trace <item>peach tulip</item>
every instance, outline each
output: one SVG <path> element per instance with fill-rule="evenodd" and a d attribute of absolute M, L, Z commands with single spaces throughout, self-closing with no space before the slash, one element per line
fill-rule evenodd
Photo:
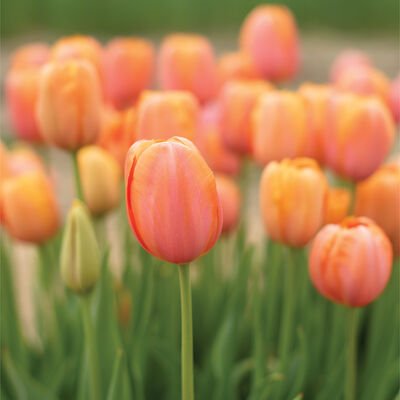
<path fill-rule="evenodd" d="M 339 78 L 343 72 L 350 68 L 361 67 L 371 67 L 372 63 L 367 55 L 361 51 L 353 49 L 349 49 L 340 53 L 334 61 L 331 70 L 331 80 L 334 84 Z"/>
<path fill-rule="evenodd" d="M 132 230 L 143 247 L 154 256 L 173 263 L 180 264 L 188 263 L 209 251 L 214 245 L 220 234 L 222 226 L 222 214 L 221 207 L 218 197 L 214 175 L 194 145 L 185 138 L 175 137 L 165 141 L 159 140 L 141 140 L 132 145 L 127 155 L 125 171 L 126 201 L 129 220 Z"/>
<path fill-rule="evenodd" d="M 90 211 L 94 215 L 101 215 L 117 207 L 120 201 L 122 173 L 120 166 L 114 158 L 106 151 L 98 146 L 92 145 L 81 148 L 78 152 L 77 156 L 80 176 L 82 185 L 83 195 L 86 204 Z"/>
<path fill-rule="evenodd" d="M 240 190 L 238 186 L 233 179 L 225 175 L 221 174 L 217 174 L 215 177 L 217 188 L 219 198 L 221 203 L 223 218 L 223 222 L 222 233 L 227 234 L 231 232 L 237 227 L 240 215 L 241 201 L 241 195 Z"/>
<path fill-rule="evenodd" d="M 193 140 L 195 136 L 198 126 L 198 104 L 195 98 L 191 93 L 183 91 L 146 91 L 140 96 L 137 107 L 137 113 L 136 136 L 138 140 L 143 139 L 167 139 L 174 136 L 180 136 Z"/>
<path fill-rule="evenodd" d="M 312 245 L 309 260 L 309 271 L 311 279 L 315 287 L 322 295 L 335 302 L 352 307 L 360 307 L 368 304 L 380 295 L 389 280 L 392 268 L 392 248 L 389 240 L 383 231 L 368 218 L 347 217 L 339 224 L 330 224 L 324 227 L 317 235 Z"/>
<path fill-rule="evenodd" d="M 400 163 L 393 162 L 379 168 L 376 172 L 367 179 L 357 184 L 355 200 L 355 214 L 359 216 L 365 216 L 370 218 L 376 222 L 385 232 L 391 240 L 395 254 L 399 256 L 400 250 Z"/>
<path fill-rule="evenodd" d="M 16 176 L 25 173 L 29 172 L 36 171 L 44 173 L 46 172 L 45 166 L 42 160 L 30 147 L 23 145 L 17 145 L 8 152 L 8 162 L 9 176 Z"/>
<path fill-rule="evenodd" d="M 241 49 L 249 54 L 256 68 L 263 77 L 270 80 L 277 81 L 291 79 L 298 71 L 300 62 L 299 39 L 295 20 L 291 12 L 286 7 L 278 5 L 260 5 L 253 10 L 246 18 L 242 26 L 240 34 L 240 45 Z"/>
<path fill-rule="evenodd" d="M 260 204 L 263 221 L 267 232 L 271 239 L 292 246 L 300 247 L 307 244 L 323 224 L 327 191 L 327 180 L 315 160 L 307 158 L 297 158 L 295 159 L 285 159 L 279 163 L 274 161 L 268 164 L 263 171 L 260 184 Z"/>
<path fill-rule="evenodd" d="M 251 117 L 253 109 L 259 97 L 268 91 L 272 90 L 272 86 L 268 83 L 261 80 L 239 80 L 228 82 L 222 89 L 220 93 L 219 99 L 221 110 L 221 132 L 223 140 L 227 147 L 236 152 L 243 154 L 248 154 L 251 150 Z"/>
<path fill-rule="evenodd" d="M 328 101 L 326 127 L 324 138 L 324 157 L 326 164 L 341 176 L 354 180 L 361 180 L 366 178 L 378 168 L 387 156 L 393 144 L 395 131 L 393 119 L 387 107 L 376 96 L 362 97 L 349 93 L 333 93 Z"/>
<path fill-rule="evenodd" d="M 158 69 L 159 80 L 162 89 L 167 90 L 186 90 L 192 92 L 201 103 L 209 100 L 215 96 L 217 87 L 217 73 L 214 52 L 212 45 L 208 39 L 200 35 L 184 34 L 173 34 L 166 37 L 163 41 L 161 45 Z"/>
<path fill-rule="evenodd" d="M 400 122 L 400 73 L 397 78 L 393 81 L 391 85 L 390 92 L 389 101 L 393 117 L 398 125 Z"/>
<path fill-rule="evenodd" d="M 60 225 L 60 218 L 54 190 L 47 176 L 43 172 L 35 171 L 21 174 L 6 180 L 1 186 L 2 211 L 4 218 L 4 224 L 7 231 L 11 236 L 22 241 L 40 244 L 53 237 L 58 230 Z"/>
<path fill-rule="evenodd" d="M 61 148 L 68 150 L 74 150 L 82 146 L 96 142 L 100 128 L 101 99 L 100 88 L 98 78 L 91 64 L 86 61 L 78 60 L 69 60 L 50 63 L 43 68 L 40 80 L 39 95 L 37 106 L 37 118 L 41 133 L 47 142 Z"/>
<path fill-rule="evenodd" d="M 346 189 L 337 187 L 333 187 L 328 189 L 328 193 L 326 202 L 324 220 L 324 224 L 331 224 L 340 223 L 348 214 L 350 208 L 351 202 L 351 193 Z"/>
<path fill-rule="evenodd" d="M 106 96 L 116 108 L 123 108 L 134 104 L 141 91 L 150 87 L 153 72 L 154 58 L 154 47 L 151 42 L 143 39 L 133 38 L 118 38 L 113 40 L 108 43 L 104 50 L 104 60 L 103 64 L 105 89 Z"/>
<path fill-rule="evenodd" d="M 258 101 L 253 111 L 252 149 L 254 159 L 261 165 L 265 165 L 274 160 L 279 161 L 286 157 L 293 158 L 305 155 L 308 137 L 307 132 L 307 125 L 305 103 L 300 95 L 296 93 L 287 91 L 272 91 L 261 96 Z"/>
<path fill-rule="evenodd" d="M 38 68 L 42 66 L 49 60 L 50 52 L 50 48 L 47 44 L 43 43 L 33 43 L 19 47 L 12 55 L 10 62 L 10 69 L 31 68 Z"/>

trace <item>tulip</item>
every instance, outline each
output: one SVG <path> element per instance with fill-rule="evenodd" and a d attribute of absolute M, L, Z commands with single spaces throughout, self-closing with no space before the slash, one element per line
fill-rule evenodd
<path fill-rule="evenodd" d="M 316 161 L 308 158 L 299 158 L 295 159 L 285 159 L 279 163 L 274 161 L 266 166 L 262 174 L 260 186 L 260 204 L 263 221 L 267 232 L 271 239 L 290 246 L 299 247 L 306 245 L 316 233 L 323 223 L 327 190 L 327 181 Z"/>
<path fill-rule="evenodd" d="M 241 200 L 241 195 L 240 190 L 234 180 L 225 175 L 221 174 L 217 174 L 215 177 L 219 199 L 220 199 L 222 209 L 223 219 L 222 233 L 227 234 L 233 231 L 236 227 L 238 223 L 240 214 Z"/>
<path fill-rule="evenodd" d="M 109 42 L 104 50 L 104 79 L 106 96 L 116 108 L 123 108 L 134 103 L 141 91 L 150 87 L 152 77 L 154 60 L 154 48 L 151 42 L 138 38 L 118 38 Z"/>
<path fill-rule="evenodd" d="M 212 248 L 219 236 L 222 226 L 222 217 L 220 204 L 218 198 L 214 176 L 196 148 L 188 139 L 175 137 L 165 141 L 158 140 L 142 141 L 136 142 L 130 149 L 127 155 L 125 171 L 126 199 L 129 220 L 132 230 L 143 247 L 154 256 L 173 263 L 180 264 L 188 263 L 206 253 Z"/>
<path fill-rule="evenodd" d="M 22 241 L 38 244 L 45 242 L 56 234 L 59 228 L 60 222 L 59 212 L 53 187 L 45 174 L 39 171 L 25 173 L 5 180 L 1 186 L 2 211 L 4 219 L 4 224 L 8 233 L 13 237 Z"/>
<path fill-rule="evenodd" d="M 286 7 L 277 5 L 260 5 L 253 10 L 246 18 L 242 26 L 240 34 L 240 48 L 249 54 L 256 68 L 263 77 L 270 80 L 277 81 L 286 80 L 292 78 L 297 72 L 299 68 L 299 42 L 297 29 L 295 20 L 291 12 Z"/>
<path fill-rule="evenodd" d="M 74 150 L 85 145 L 95 142 L 99 133 L 100 125 L 101 99 L 99 83 L 94 69 L 88 62 L 80 60 L 69 60 L 69 61 L 50 63 L 43 68 L 40 80 L 37 113 L 38 123 L 42 134 L 46 141 L 58 147 L 68 150 Z"/>
<path fill-rule="evenodd" d="M 50 48 L 47 44 L 41 43 L 33 43 L 26 45 L 19 48 L 12 54 L 10 62 L 10 69 L 31 68 L 38 68 L 44 65 L 48 61 L 50 53 Z"/>
<path fill-rule="evenodd" d="M 213 48 L 208 39 L 200 35 L 178 34 L 166 36 L 161 45 L 158 72 L 161 88 L 167 90 L 186 90 L 192 92 L 201 103 L 210 100 L 216 94 L 217 84 L 217 76 L 216 65 Z"/>
<path fill-rule="evenodd" d="M 300 95 L 289 91 L 275 91 L 264 94 L 260 97 L 254 109 L 253 114 L 252 146 L 254 159 L 263 166 L 274 160 L 279 161 L 286 157 L 293 158 L 302 156 L 306 153 L 307 139 L 307 125 L 305 103 Z"/>
<path fill-rule="evenodd" d="M 350 68 L 367 67 L 371 67 L 372 63 L 368 56 L 364 53 L 358 50 L 354 50 L 350 49 L 344 51 L 338 55 L 333 64 L 331 70 L 331 80 L 334 84 L 339 78 L 343 72 Z"/>
<path fill-rule="evenodd" d="M 324 220 L 324 224 L 336 224 L 341 222 L 348 214 L 350 208 L 351 200 L 351 193 L 346 189 L 335 187 L 329 188 L 326 202 Z"/>
<path fill-rule="evenodd" d="M 367 218 L 348 217 L 339 224 L 330 224 L 324 227 L 316 236 L 311 248 L 309 263 L 309 271 L 311 279 L 314 285 L 321 294 L 331 300 L 352 307 L 358 307 L 365 306 L 378 297 L 385 287 L 390 277 L 392 266 L 392 248 L 389 240 L 383 231 L 375 224 Z"/>
<path fill-rule="evenodd" d="M 227 82 L 233 80 L 246 80 L 255 79 L 259 78 L 259 75 L 253 64 L 252 60 L 248 54 L 240 51 L 235 52 L 229 52 L 222 54 L 217 63 L 217 68 L 220 88 Z"/>
<path fill-rule="evenodd" d="M 180 91 L 145 91 L 139 98 L 137 109 L 137 113 L 136 136 L 138 140 L 143 139 L 167 139 L 176 136 L 185 137 L 189 139 L 194 139 L 198 126 L 198 105 L 194 96 L 188 92 Z"/>
<path fill-rule="evenodd" d="M 80 176 L 82 184 L 83 196 L 86 204 L 93 215 L 101 215 L 117 207 L 120 201 L 122 172 L 120 167 L 116 160 L 106 151 L 98 146 L 92 145 L 81 148 L 78 152 L 77 156 Z"/>
<path fill-rule="evenodd" d="M 385 232 L 390 239 L 392 243 L 395 255 L 399 255 L 400 251 L 400 163 L 393 162 L 379 168 L 376 172 L 367 179 L 358 183 L 356 188 L 355 205 L 355 214 L 359 216 L 365 216 L 375 221 Z"/>
<path fill-rule="evenodd" d="M 241 154 L 248 154 L 251 150 L 251 115 L 254 107 L 259 97 L 263 94 L 271 90 L 272 86 L 268 83 L 260 80 L 255 80 L 251 81 L 231 81 L 226 84 L 221 91 L 219 98 L 221 110 L 221 132 L 223 140 L 228 148 Z"/>
<path fill-rule="evenodd" d="M 9 158 L 9 153 L 6 147 L 2 141 L 0 139 L 0 181 L 2 182 L 10 175 Z"/>
<path fill-rule="evenodd" d="M 46 172 L 45 166 L 42 160 L 32 149 L 27 146 L 23 145 L 18 145 L 11 150 L 8 154 L 8 162 L 9 176 L 15 176 L 30 172 L 36 171 L 41 172 L 45 174 Z"/>
<path fill-rule="evenodd" d="M 329 97 L 331 93 L 331 88 L 327 85 L 317 85 L 310 83 L 304 83 L 299 88 L 298 93 L 304 100 L 307 125 L 307 142 L 305 150 L 305 156 L 316 159 L 319 163 L 323 163 L 323 138 L 326 120 L 326 111 Z"/>
<path fill-rule="evenodd" d="M 395 120 L 398 125 L 400 122 L 400 73 L 397 78 L 392 82 L 390 90 L 389 101 L 392 113 Z"/>

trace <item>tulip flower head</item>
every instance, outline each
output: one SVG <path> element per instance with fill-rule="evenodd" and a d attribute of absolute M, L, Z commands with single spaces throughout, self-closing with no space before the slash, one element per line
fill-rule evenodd
<path fill-rule="evenodd" d="M 329 224 L 340 223 L 348 214 L 350 208 L 351 202 L 351 193 L 346 189 L 337 187 L 329 188 L 326 203 L 324 220 L 324 224 Z"/>
<path fill-rule="evenodd" d="M 36 171 L 41 172 L 45 174 L 46 172 L 45 166 L 41 158 L 29 147 L 23 144 L 19 144 L 13 148 L 8 152 L 8 162 L 9 176 L 15 176 L 30 172 Z"/>
<path fill-rule="evenodd" d="M 262 174 L 260 186 L 260 204 L 262 217 L 266 231 L 271 239 L 290 246 L 301 247 L 307 244 L 323 224 L 327 191 L 327 180 L 315 160 L 306 158 L 298 158 L 296 159 L 285 159 L 279 163 L 274 161 L 266 166 Z"/>
<path fill-rule="evenodd" d="M 39 68 L 45 64 L 49 60 L 50 52 L 50 48 L 47 44 L 43 43 L 33 43 L 26 45 L 19 48 L 12 54 L 10 62 L 10 69 L 31 68 Z"/>
<path fill-rule="evenodd" d="M 389 240 L 381 228 L 367 218 L 348 217 L 339 224 L 328 224 L 317 235 L 312 244 L 309 261 L 309 271 L 311 279 L 315 287 L 322 295 L 335 302 L 352 307 L 361 307 L 367 305 L 379 296 L 389 280 L 392 268 L 392 248 Z"/>
<path fill-rule="evenodd" d="M 344 51 L 338 55 L 333 64 L 331 70 L 331 82 L 335 83 L 339 79 L 343 72 L 351 68 L 356 68 L 371 67 L 372 63 L 368 56 L 364 53 L 358 50 L 350 49 Z"/>
<path fill-rule="evenodd" d="M 389 102 L 393 116 L 397 124 L 399 124 L 400 120 L 400 73 L 397 78 L 392 82 L 390 90 Z"/>
<path fill-rule="evenodd" d="M 222 214 L 221 207 L 218 197 L 214 175 L 192 142 L 184 138 L 175 137 L 165 141 L 159 140 L 141 140 L 132 145 L 127 155 L 125 171 L 126 199 L 128 217 L 132 230 L 143 247 L 155 257 L 177 264 L 188 263 L 209 251 L 214 245 L 220 234 L 222 226 Z"/>

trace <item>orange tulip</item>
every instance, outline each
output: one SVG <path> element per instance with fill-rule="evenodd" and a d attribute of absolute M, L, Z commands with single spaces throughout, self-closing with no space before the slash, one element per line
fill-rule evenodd
<path fill-rule="evenodd" d="M 342 52 L 338 55 L 333 64 L 331 70 L 331 80 L 334 84 L 339 78 L 343 72 L 350 68 L 359 67 L 371 67 L 372 63 L 368 56 L 364 53 L 358 50 L 349 49 Z"/>
<path fill-rule="evenodd" d="M 229 52 L 222 54 L 218 61 L 217 66 L 219 82 L 221 88 L 226 82 L 233 80 L 250 79 L 255 79 L 259 78 L 259 74 L 255 68 L 251 59 L 248 54 L 240 51 L 235 52 Z"/>
<path fill-rule="evenodd" d="M 398 125 L 400 122 L 400 73 L 397 78 L 392 82 L 390 90 L 390 95 L 389 100 L 392 113 L 394 118 Z"/>
<path fill-rule="evenodd" d="M 10 62 L 10 69 L 21 68 L 38 68 L 45 64 L 48 61 L 50 53 L 50 48 L 47 44 L 41 43 L 33 43 L 20 47 L 12 54 Z"/>
<path fill-rule="evenodd" d="M 230 81 L 221 90 L 219 99 L 221 110 L 221 132 L 223 140 L 227 147 L 234 151 L 243 154 L 251 153 L 251 115 L 254 107 L 259 97 L 273 88 L 269 83 L 260 80 L 246 81 L 241 81 Z"/>
<path fill-rule="evenodd" d="M 152 77 L 154 61 L 154 48 L 151 42 L 138 38 L 118 38 L 109 42 L 104 50 L 104 78 L 106 95 L 115 107 L 122 108 L 132 105 L 142 90 L 149 88 Z"/>
<path fill-rule="evenodd" d="M 198 105 L 196 99 L 191 93 L 183 91 L 145 91 L 139 98 L 137 109 L 137 122 L 136 129 L 137 139 L 167 139 L 174 136 L 179 136 L 194 139 L 198 126 Z"/>
<path fill-rule="evenodd" d="M 271 239 L 292 246 L 303 246 L 308 243 L 323 224 L 325 206 L 327 191 L 327 180 L 315 160 L 306 158 L 298 158 L 296 159 L 285 159 L 279 163 L 274 161 L 266 166 L 262 174 L 260 186 L 260 204 L 263 221 L 267 232 Z"/>
<path fill-rule="evenodd" d="M 331 224 L 340 223 L 348 214 L 351 202 L 351 194 L 347 189 L 337 187 L 333 187 L 329 188 L 327 198 L 325 209 L 324 224 Z"/>
<path fill-rule="evenodd" d="M 68 150 L 74 150 L 82 146 L 95 142 L 99 133 L 100 125 L 101 101 L 100 89 L 97 76 L 93 68 L 88 62 L 80 60 L 69 60 L 69 61 L 50 63 L 43 68 L 40 80 L 39 93 L 37 108 L 37 117 L 40 130 L 46 141 L 58 147 Z"/>
<path fill-rule="evenodd" d="M 223 222 L 222 233 L 228 234 L 235 229 L 238 224 L 240 214 L 241 202 L 241 195 L 240 190 L 234 180 L 227 176 L 222 174 L 217 174 L 215 177 L 217 188 L 219 198 L 221 203 L 223 218 Z"/>
<path fill-rule="evenodd" d="M 327 85 L 318 85 L 310 83 L 304 83 L 298 90 L 299 95 L 304 99 L 307 124 L 307 142 L 305 152 L 305 156 L 316 159 L 319 163 L 323 163 L 323 136 L 325 128 L 326 118 L 326 111 L 329 97 L 332 89 Z"/>
<path fill-rule="evenodd" d="M 8 161 L 9 177 L 15 176 L 30 172 L 36 171 L 41 172 L 45 174 L 46 170 L 44 164 L 42 160 L 32 149 L 27 146 L 23 145 L 18 145 L 8 152 Z"/>
<path fill-rule="evenodd" d="M 222 226 L 222 214 L 221 207 L 218 197 L 214 175 L 193 144 L 185 138 L 174 137 L 166 141 L 159 140 L 141 141 L 136 142 L 130 149 L 127 156 L 125 172 L 126 200 L 129 220 L 132 230 L 143 247 L 154 256 L 173 263 L 180 264 L 187 263 L 208 252 L 214 245 L 220 234 Z"/>
<path fill-rule="evenodd" d="M 299 42 L 297 29 L 295 20 L 291 12 L 285 6 L 271 5 L 262 5 L 255 8 L 246 18 L 242 26 L 240 34 L 240 48 L 249 54 L 256 68 L 263 77 L 270 80 L 286 80 L 292 78 L 297 72 L 299 68 Z"/>
<path fill-rule="evenodd" d="M 384 232 L 368 218 L 347 217 L 339 225 L 331 224 L 324 227 L 317 235 L 312 245 L 309 260 L 309 271 L 312 282 L 318 291 L 324 296 L 333 301 L 352 307 L 358 307 L 365 306 L 379 296 L 389 280 L 392 268 L 392 250 L 390 242 Z"/>
<path fill-rule="evenodd" d="M 180 34 L 174 34 L 166 37 L 161 44 L 158 75 L 162 89 L 171 90 L 186 90 L 192 92 L 200 102 L 204 102 L 213 98 L 216 93 L 217 85 L 217 76 L 216 65 L 213 48 L 208 39 L 200 35 Z"/>
<path fill-rule="evenodd" d="M 101 215 L 117 207 L 120 201 L 122 173 L 122 171 L 116 160 L 106 151 L 98 146 L 92 145 L 81 148 L 78 152 L 77 156 L 80 176 L 82 184 L 83 196 L 86 204 L 93 215 Z"/>
<path fill-rule="evenodd" d="M 400 163 L 393 162 L 379 168 L 376 172 L 367 179 L 357 184 L 355 200 L 355 214 L 359 216 L 365 216 L 370 218 L 376 222 L 385 232 L 391 240 L 395 254 L 400 255 Z"/>
<path fill-rule="evenodd" d="M 60 224 L 59 212 L 54 191 L 50 182 L 46 175 L 38 171 L 24 173 L 6 180 L 1 186 L 2 211 L 4 216 L 4 224 L 9 234 L 13 237 L 22 241 L 34 243 L 42 243 L 49 239 L 58 231 Z"/>
<path fill-rule="evenodd" d="M 265 94 L 259 98 L 253 112 L 252 146 L 254 159 L 263 166 L 273 160 L 279 161 L 286 157 L 293 158 L 302 156 L 306 153 L 307 137 L 307 127 L 305 103 L 300 95 L 293 92 L 285 91 L 274 91 Z"/>
<path fill-rule="evenodd" d="M 387 107 L 375 96 L 367 97 L 362 97 L 349 93 L 333 93 L 328 101 L 326 127 L 324 138 L 324 157 L 326 164 L 332 168 L 336 173 L 349 179 L 358 180 L 364 179 L 373 173 L 388 155 L 393 143 L 395 131 L 394 123 Z"/>

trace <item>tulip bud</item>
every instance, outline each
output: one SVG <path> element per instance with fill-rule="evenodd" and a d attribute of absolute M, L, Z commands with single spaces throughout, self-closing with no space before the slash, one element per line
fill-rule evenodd
<path fill-rule="evenodd" d="M 62 62 L 50 63 L 43 68 L 39 86 L 39 95 L 37 107 L 37 118 L 40 130 L 45 140 L 58 147 L 68 150 L 75 150 L 80 147 L 95 142 L 98 136 L 100 127 L 101 97 L 98 79 L 93 68 L 88 62 L 80 60 L 71 60 Z"/>
<path fill-rule="evenodd" d="M 48 61 L 50 53 L 50 48 L 47 44 L 43 43 L 32 43 L 27 45 L 19 47 L 11 56 L 10 67 L 11 69 L 28 68 L 38 68 L 45 64 Z"/>
<path fill-rule="evenodd" d="M 166 141 L 138 141 L 130 149 L 127 156 L 125 169 L 126 203 L 129 220 L 132 230 L 143 247 L 154 256 L 173 263 L 180 264 L 188 263 L 209 251 L 214 245 L 220 234 L 222 226 L 222 213 L 215 182 L 214 175 L 193 144 L 185 138 L 174 137 Z"/>
<path fill-rule="evenodd" d="M 299 68 L 299 42 L 297 29 L 295 20 L 291 12 L 286 7 L 275 5 L 260 5 L 251 12 L 246 18 L 241 28 L 240 37 L 240 45 L 241 49 L 249 54 L 256 68 L 263 77 L 269 80 L 286 80 L 292 78 L 297 72 Z"/>
<path fill-rule="evenodd" d="M 330 224 L 324 227 L 317 235 L 312 244 L 309 260 L 309 271 L 312 282 L 318 291 L 324 296 L 333 301 L 352 307 L 358 307 L 365 306 L 379 296 L 389 280 L 392 268 L 392 248 L 389 240 L 383 231 L 368 218 L 348 217 L 339 225 Z"/>
<path fill-rule="evenodd" d="M 118 38 L 109 42 L 104 50 L 104 78 L 106 95 L 115 107 L 120 108 L 133 105 L 141 91 L 150 87 L 152 77 L 154 60 L 154 48 L 151 42 L 138 38 Z"/>
<path fill-rule="evenodd" d="M 357 184 L 355 200 L 355 214 L 359 216 L 365 216 L 370 218 L 376 222 L 385 232 L 391 240 L 395 254 L 399 256 L 400 250 L 400 162 L 394 162 L 381 167 L 372 175 L 367 179 Z"/>
<path fill-rule="evenodd" d="M 400 122 L 400 73 L 397 78 L 392 82 L 390 91 L 390 95 L 389 100 L 392 113 L 393 117 L 398 125 Z"/>
<path fill-rule="evenodd" d="M 139 98 L 137 109 L 137 121 L 136 130 L 137 140 L 146 139 L 168 139 L 174 136 L 184 137 L 193 140 L 195 136 L 198 126 L 198 104 L 194 96 L 188 92 L 180 91 L 145 91 Z"/>
<path fill-rule="evenodd" d="M 54 191 L 50 182 L 46 175 L 40 171 L 33 171 L 24 173 L 7 179 L 2 183 L 1 188 L 2 211 L 4 219 L 4 223 L 8 233 L 15 238 L 23 241 L 37 244 L 45 242 L 53 236 L 59 229 L 60 221 L 59 212 Z"/>
<path fill-rule="evenodd" d="M 372 62 L 366 54 L 358 50 L 354 50 L 350 49 L 344 51 L 338 55 L 333 64 L 331 70 L 331 82 L 335 83 L 343 73 L 349 68 L 368 67 L 372 66 Z"/>
<path fill-rule="evenodd" d="M 219 199 L 221 203 L 223 218 L 223 222 L 222 233 L 228 234 L 233 231 L 236 227 L 238 223 L 240 215 L 241 201 L 241 195 L 240 190 L 235 181 L 227 176 L 218 173 L 215 177 Z"/>
<path fill-rule="evenodd" d="M 341 188 L 333 187 L 335 188 L 329 188 L 327 198 L 325 209 L 324 224 L 340 223 L 348 214 L 350 208 L 351 200 L 351 195 L 349 191 L 345 189 Z"/>
<path fill-rule="evenodd" d="M 211 99 L 216 94 L 217 84 L 217 76 L 214 52 L 212 45 L 207 38 L 199 35 L 177 34 L 166 36 L 161 45 L 159 64 L 159 71 L 158 71 L 161 88 L 165 90 L 186 90 L 192 92 L 195 97 L 202 103 Z"/>
<path fill-rule="evenodd" d="M 250 153 L 251 149 L 251 117 L 253 109 L 259 97 L 263 94 L 272 89 L 272 87 L 269 83 L 259 80 L 251 81 L 232 81 L 227 83 L 221 90 L 219 99 L 221 110 L 221 132 L 223 140 L 227 147 L 234 151 L 244 154 Z"/>
<path fill-rule="evenodd" d="M 97 146 L 92 145 L 81 148 L 77 154 L 79 170 L 82 186 L 84 199 L 86 204 L 93 215 L 101 215 L 118 206 L 120 200 L 122 172 L 116 160 L 103 149 Z"/>
<path fill-rule="evenodd" d="M 291 158 L 302 156 L 306 153 L 307 139 L 307 132 L 305 104 L 301 96 L 295 93 L 287 91 L 274 91 L 265 94 L 260 97 L 253 111 L 253 121 L 252 140 L 253 156 L 256 161 L 262 165 L 265 165 L 274 160 L 279 161 L 286 157 Z"/>
<path fill-rule="evenodd" d="M 299 158 L 295 159 L 285 159 L 279 163 L 273 161 L 266 166 L 262 174 L 260 186 L 260 203 L 262 216 L 266 230 L 271 239 L 288 245 L 297 247 L 306 245 L 316 233 L 323 223 L 327 190 L 327 181 L 316 161 L 308 158 Z"/>
<path fill-rule="evenodd" d="M 90 292 L 97 282 L 100 274 L 100 253 L 95 234 L 87 209 L 82 203 L 76 200 L 72 206 L 69 212 L 63 237 L 60 258 L 60 268 L 61 276 L 66 286 L 75 292 L 82 295 Z"/>

